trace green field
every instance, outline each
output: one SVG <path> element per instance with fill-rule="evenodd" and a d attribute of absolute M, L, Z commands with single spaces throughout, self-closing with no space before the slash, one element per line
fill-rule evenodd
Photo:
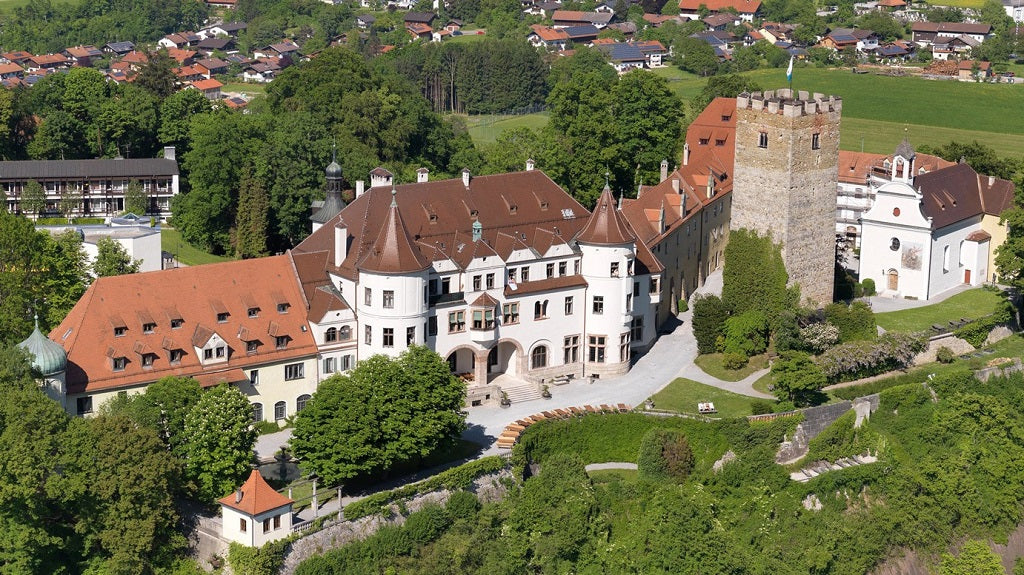
<path fill-rule="evenodd" d="M 175 255 L 180 263 L 190 266 L 229 261 L 233 259 L 221 256 L 212 255 L 190 245 L 181 238 L 180 232 L 164 224 L 161 228 L 161 249 Z"/>
<path fill-rule="evenodd" d="M 222 88 L 222 92 L 238 92 L 243 93 L 251 97 L 265 94 L 265 85 L 255 83 L 233 82 L 226 82 Z"/>
<path fill-rule="evenodd" d="M 944 6 L 960 8 L 964 8 L 981 9 L 985 4 L 985 0 L 939 0 L 935 1 L 928 1 L 927 3 L 934 6 Z"/>
<path fill-rule="evenodd" d="M 913 77 L 892 77 L 873 74 L 852 74 L 846 69 L 797 68 L 794 72 L 794 89 L 835 95 L 843 98 L 843 115 L 841 131 L 841 149 L 889 154 L 905 136 L 915 145 L 939 146 L 954 140 L 969 141 L 976 140 L 994 148 L 1000 156 L 1024 157 L 1024 116 L 1006 112 L 1024 107 L 1024 87 L 1010 84 L 983 84 L 930 80 Z M 466 119 L 470 134 L 476 143 L 491 143 L 505 129 L 524 126 L 538 129 L 546 123 L 547 115 L 542 113 L 522 116 L 471 116 Z M 707 80 L 669 66 L 652 72 L 667 79 L 672 90 L 682 99 L 689 100 L 699 94 Z M 766 89 L 785 87 L 785 72 L 782 68 L 745 73 Z"/>
<path fill-rule="evenodd" d="M 946 324 L 949 320 L 974 319 L 988 315 L 995 311 L 997 304 L 1003 300 L 1003 296 L 986 289 L 979 288 L 962 292 L 936 304 L 893 312 L 875 314 L 876 324 L 887 330 L 908 331 L 921 331 L 929 329 L 933 324 Z"/>
<path fill-rule="evenodd" d="M 723 390 L 684 378 L 678 378 L 652 397 L 655 409 L 694 414 L 698 414 L 697 403 L 712 401 L 719 412 L 713 416 L 726 418 L 747 416 L 752 413 L 750 404 L 759 398 L 742 395 Z"/>
<path fill-rule="evenodd" d="M 723 354 L 717 353 L 712 354 L 703 354 L 698 356 L 693 362 L 709 375 L 718 379 L 726 381 L 739 381 L 744 379 L 756 371 L 767 367 L 767 356 L 763 354 L 750 357 L 746 366 L 737 370 L 726 369 L 722 364 Z"/>

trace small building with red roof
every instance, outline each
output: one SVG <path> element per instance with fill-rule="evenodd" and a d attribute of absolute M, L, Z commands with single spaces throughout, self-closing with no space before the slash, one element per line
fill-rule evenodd
<path fill-rule="evenodd" d="M 222 538 L 250 547 L 260 547 L 267 543 L 287 537 L 291 533 L 293 500 L 274 490 L 261 475 L 259 471 L 254 469 L 245 483 L 233 493 L 220 499 L 222 518 Z"/>

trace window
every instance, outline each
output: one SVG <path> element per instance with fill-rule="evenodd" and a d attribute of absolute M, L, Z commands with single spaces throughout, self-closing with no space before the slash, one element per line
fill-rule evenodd
<path fill-rule="evenodd" d="M 271 529 L 271 520 L 272 519 L 268 518 L 263 521 L 263 533 L 268 533 Z"/>
<path fill-rule="evenodd" d="M 406 346 L 413 346 L 416 342 L 416 327 L 407 327 L 406 334 Z"/>
<path fill-rule="evenodd" d="M 353 364 L 352 360 L 353 356 L 351 355 L 342 356 L 341 367 L 341 371 L 347 371 L 352 369 Z"/>
<path fill-rule="evenodd" d="M 820 149 L 820 134 L 814 133 L 813 135 L 812 133 L 811 148 L 812 150 L 816 150 Z"/>
<path fill-rule="evenodd" d="M 174 349 L 169 351 L 169 361 L 173 364 L 180 363 L 183 357 L 183 350 L 178 349 Z"/>
<path fill-rule="evenodd" d="M 437 316 L 432 316 L 428 318 L 427 336 L 437 336 Z"/>
<path fill-rule="evenodd" d="M 240 518 L 240 532 L 245 533 L 247 532 L 247 520 L 243 518 Z"/>
<path fill-rule="evenodd" d="M 338 337 L 338 332 L 336 328 L 332 327 L 325 331 L 324 338 L 325 342 L 333 342 L 337 341 Z"/>
<path fill-rule="evenodd" d="M 148 354 L 143 354 L 141 359 L 143 367 L 152 367 L 155 359 L 155 355 L 146 353 Z"/>
<path fill-rule="evenodd" d="M 629 357 L 630 332 L 627 332 L 620 335 L 620 353 L 619 357 L 622 362 L 628 361 Z"/>
<path fill-rule="evenodd" d="M 959 267 L 963 267 L 965 264 L 965 241 L 962 239 L 959 245 L 958 262 Z"/>
<path fill-rule="evenodd" d="M 289 338 L 286 334 L 283 336 L 275 336 L 276 349 L 282 349 L 286 348 Z"/>
<path fill-rule="evenodd" d="M 479 330 L 484 329 L 489 330 L 495 328 L 494 313 L 493 309 L 488 309 L 486 310 L 473 310 L 473 329 Z"/>
<path fill-rule="evenodd" d="M 949 271 L 950 263 L 950 246 L 946 245 L 943 249 L 943 260 L 942 269 L 944 273 Z"/>
<path fill-rule="evenodd" d="M 255 307 L 251 307 L 253 308 L 248 308 L 247 313 L 248 317 L 251 318 L 257 318 L 259 314 L 259 308 Z"/>
<path fill-rule="evenodd" d="M 574 260 L 574 275 L 579 275 L 580 273 L 580 260 Z"/>
<path fill-rule="evenodd" d="M 226 312 L 221 312 L 217 313 L 217 322 L 220 323 L 226 323 L 228 319 L 229 314 Z"/>
<path fill-rule="evenodd" d="M 495 286 L 495 273 L 488 273 L 485 277 L 485 283 L 486 289 L 493 289 Z"/>
<path fill-rule="evenodd" d="M 535 302 L 535 310 L 534 319 L 537 320 L 545 319 L 548 317 L 547 314 L 548 300 L 544 300 Z"/>
<path fill-rule="evenodd" d="M 633 284 L 633 296 L 637 298 L 640 294 L 640 282 L 636 280 Z"/>
<path fill-rule="evenodd" d="M 593 363 L 605 363 L 605 352 L 606 336 L 589 336 L 588 347 L 588 360 Z"/>
<path fill-rule="evenodd" d="M 593 313 L 598 315 L 603 314 L 604 308 L 604 300 L 603 296 L 593 296 L 593 306 L 592 304 Z"/>
<path fill-rule="evenodd" d="M 564 300 L 564 313 L 566 316 L 573 315 L 574 309 L 574 305 L 573 296 L 566 296 Z"/>
<path fill-rule="evenodd" d="M 702 146 L 707 145 L 708 145 L 709 141 L 709 138 L 699 138 L 698 141 L 698 145 Z"/>
<path fill-rule="evenodd" d="M 386 309 L 394 309 L 394 290 L 383 290 L 383 307 Z"/>
<path fill-rule="evenodd" d="M 529 268 L 527 267 L 522 267 L 520 271 L 520 275 L 521 279 L 522 282 L 526 282 L 529 281 Z"/>
<path fill-rule="evenodd" d="M 633 297 L 631 293 L 627 293 L 626 296 L 626 312 L 628 313 L 632 312 L 632 299 Z"/>
<path fill-rule="evenodd" d="M 259 386 L 259 371 L 255 369 L 249 371 L 249 381 L 251 385 L 255 386 Z"/>
<path fill-rule="evenodd" d="M 510 268 L 508 271 L 508 279 L 509 283 L 515 283 L 517 280 L 517 272 L 518 272 L 517 268 Z"/>
<path fill-rule="evenodd" d="M 280 528 L 281 526 L 281 515 L 277 515 L 273 517 L 273 526 L 275 530 Z M 308 399 L 308 396 L 304 396 L 307 397 Z"/>
<path fill-rule="evenodd" d="M 364 288 L 364 303 L 367 307 L 372 305 L 372 289 L 368 287 Z"/>
<path fill-rule="evenodd" d="M 441 279 L 441 293 L 446 294 L 450 293 L 450 278 L 446 277 Z"/>
<path fill-rule="evenodd" d="M 286 416 L 286 404 L 284 401 L 280 401 L 274 404 L 274 413 L 275 421 L 283 420 Z"/>
<path fill-rule="evenodd" d="M 519 323 L 519 303 L 508 303 L 503 305 L 503 324 L 515 324 Z"/>
<path fill-rule="evenodd" d="M 394 328 L 383 328 L 383 347 L 389 348 L 394 347 Z"/>
<path fill-rule="evenodd" d="M 255 340 L 246 342 L 246 353 L 254 353 L 258 351 L 259 342 Z"/>
<path fill-rule="evenodd" d="M 285 380 L 295 380 L 300 379 L 304 377 L 304 363 L 296 363 L 292 364 L 285 365 Z"/>
<path fill-rule="evenodd" d="M 171 328 L 174 329 L 180 329 L 183 324 L 183 320 L 181 319 L 171 319 L 170 324 Z"/>
<path fill-rule="evenodd" d="M 457 311 L 455 312 L 450 312 L 448 317 L 449 321 L 449 333 L 457 332 L 461 332 L 465 330 L 465 311 Z"/>
<path fill-rule="evenodd" d="M 635 316 L 631 321 L 631 341 L 642 341 L 643 335 L 644 320 L 643 316 Z"/>
<path fill-rule="evenodd" d="M 768 136 L 767 132 L 760 132 L 759 134 L 758 147 L 763 148 L 768 148 Z"/>
<path fill-rule="evenodd" d="M 474 275 L 472 278 L 472 289 L 475 291 L 480 291 L 481 287 L 481 275 Z"/>
<path fill-rule="evenodd" d="M 226 349 L 224 346 L 219 346 L 214 349 L 215 353 L 216 358 L 224 358 Z"/>
<path fill-rule="evenodd" d="M 323 373 L 333 373 L 337 371 L 337 358 L 333 357 L 324 357 L 323 360 Z"/>
<path fill-rule="evenodd" d="M 577 334 L 572 336 L 566 336 L 564 339 L 563 352 L 564 350 L 564 363 L 567 364 L 575 363 L 579 361 L 579 337 Z"/>
<path fill-rule="evenodd" d="M 368 345 L 372 345 L 372 328 L 370 325 L 366 325 L 364 329 L 364 344 Z"/>
<path fill-rule="evenodd" d="M 125 369 L 127 362 L 127 358 L 123 357 L 114 357 L 113 360 L 113 371 L 121 371 Z"/>
<path fill-rule="evenodd" d="M 252 406 L 252 418 L 254 422 L 258 422 L 263 421 L 263 407 L 261 403 L 254 403 Z"/>
<path fill-rule="evenodd" d="M 339 339 L 342 341 L 349 341 L 352 337 L 352 328 L 349 326 L 342 326 L 339 331 Z"/>
<path fill-rule="evenodd" d="M 88 396 L 84 397 L 80 397 L 76 399 L 76 406 L 78 415 L 82 415 L 90 413 L 93 411 L 92 400 L 92 396 Z"/>
<path fill-rule="evenodd" d="M 567 263 L 563 261 L 558 263 L 559 276 L 565 276 L 567 271 Z"/>
<path fill-rule="evenodd" d="M 610 276 L 613 277 L 618 277 L 619 275 L 619 262 L 611 262 L 610 267 Z"/>
<path fill-rule="evenodd" d="M 537 369 L 547 367 L 547 346 L 537 346 L 531 353 L 531 369 Z"/>
<path fill-rule="evenodd" d="M 554 277 L 554 263 L 550 263 L 546 264 L 546 277 L 550 279 Z"/>
<path fill-rule="evenodd" d="M 304 394 L 299 396 L 296 400 L 296 412 L 301 412 L 305 408 L 307 403 L 311 398 L 311 396 L 307 394 Z M 279 527 L 279 518 L 275 516 L 275 528 Z"/>
<path fill-rule="evenodd" d="M 116 337 L 120 337 L 125 335 L 127 331 L 127 327 L 115 327 L 114 330 L 114 336 Z"/>
<path fill-rule="evenodd" d="M 277 306 L 277 311 L 282 314 L 287 313 L 290 306 L 290 304 L 286 303 L 278 303 Z"/>
<path fill-rule="evenodd" d="M 143 324 L 143 333 L 146 334 L 152 334 L 156 328 L 156 324 L 154 323 L 147 323 Z"/>

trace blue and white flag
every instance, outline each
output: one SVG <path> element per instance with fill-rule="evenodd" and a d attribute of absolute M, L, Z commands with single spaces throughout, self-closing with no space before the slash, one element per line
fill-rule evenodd
<path fill-rule="evenodd" d="M 787 82 L 792 82 L 793 65 L 794 61 L 794 58 L 791 54 L 791 58 L 786 72 Z"/>

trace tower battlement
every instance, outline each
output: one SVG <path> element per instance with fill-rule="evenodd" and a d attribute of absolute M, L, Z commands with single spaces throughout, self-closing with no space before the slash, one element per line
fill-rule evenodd
<path fill-rule="evenodd" d="M 795 98 L 792 90 L 784 88 L 771 91 L 747 93 L 741 93 L 737 98 L 737 108 L 771 113 L 791 117 L 820 114 L 841 113 L 842 105 L 842 99 L 832 95 L 826 96 L 820 93 L 811 94 L 806 91 L 797 91 Z"/>

